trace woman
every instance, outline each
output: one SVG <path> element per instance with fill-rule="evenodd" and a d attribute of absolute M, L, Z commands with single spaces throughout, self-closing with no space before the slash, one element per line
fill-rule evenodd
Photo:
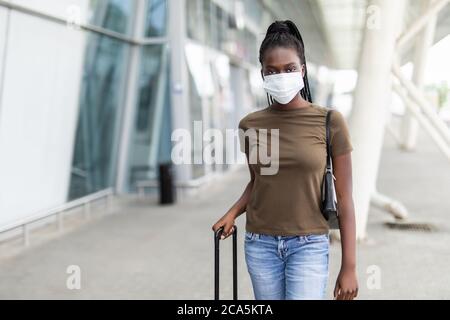
<path fill-rule="evenodd" d="M 273 22 L 269 27 L 260 48 L 261 73 L 268 96 L 269 107 L 249 114 L 240 121 L 239 128 L 243 130 L 254 129 L 279 129 L 278 171 L 274 174 L 261 174 L 261 164 L 249 161 L 250 147 L 246 140 L 241 141 L 241 149 L 246 153 L 251 179 L 241 197 L 212 228 L 216 231 L 223 226 L 222 240 L 231 235 L 236 218 L 243 213 L 247 213 L 245 240 L 245 257 L 256 299 L 321 299 L 325 297 L 328 277 L 329 227 L 321 212 L 321 185 L 326 163 L 325 119 L 328 109 L 312 103 L 308 81 L 303 40 L 295 24 L 289 20 Z M 336 299 L 350 300 L 357 296 L 358 288 L 356 273 L 354 207 L 352 198 L 351 145 L 348 129 L 343 117 L 336 109 L 330 115 L 330 138 L 337 199 L 338 203 L 342 253 L 341 266 L 333 294 Z M 267 145 L 272 140 L 268 136 Z"/>

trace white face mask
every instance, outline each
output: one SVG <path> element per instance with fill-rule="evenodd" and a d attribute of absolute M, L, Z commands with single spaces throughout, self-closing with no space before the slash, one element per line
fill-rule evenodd
<path fill-rule="evenodd" d="M 292 72 L 288 73 L 282 73 L 271 75 L 264 76 L 264 87 L 265 91 L 273 97 L 278 103 L 283 104 L 287 104 L 303 89 L 304 85 L 302 74 L 301 72 Z"/>

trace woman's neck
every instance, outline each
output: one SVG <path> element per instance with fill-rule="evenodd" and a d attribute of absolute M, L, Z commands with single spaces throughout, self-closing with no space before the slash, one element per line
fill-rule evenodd
<path fill-rule="evenodd" d="M 287 110 L 304 108 L 309 106 L 310 102 L 302 98 L 300 94 L 298 94 L 295 98 L 288 103 L 282 105 L 275 101 L 272 105 L 273 108 L 277 110 Z"/>

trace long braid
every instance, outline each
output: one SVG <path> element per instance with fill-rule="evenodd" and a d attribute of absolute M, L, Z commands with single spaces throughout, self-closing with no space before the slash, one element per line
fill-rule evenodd
<path fill-rule="evenodd" d="M 304 43 L 301 35 L 296 25 L 292 21 L 288 20 L 284 21 L 289 28 L 291 32 L 291 34 L 295 36 L 299 41 L 303 50 L 303 60 L 302 60 L 305 65 L 305 73 L 303 78 L 304 82 L 304 87 L 301 91 L 301 94 L 304 99 L 310 102 L 312 102 L 311 94 L 307 75 L 307 67 L 305 54 Z"/>

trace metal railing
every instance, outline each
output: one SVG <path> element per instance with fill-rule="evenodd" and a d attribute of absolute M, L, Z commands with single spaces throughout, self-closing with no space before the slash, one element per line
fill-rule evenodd
<path fill-rule="evenodd" d="M 201 177 L 185 181 L 174 181 L 174 187 L 181 190 L 185 189 L 188 190 L 197 189 L 217 179 L 219 179 L 225 175 L 230 173 L 242 167 L 238 164 L 235 164 L 228 167 L 227 171 L 221 171 L 211 172 Z M 145 189 L 155 189 L 159 188 L 159 179 L 148 179 L 146 180 L 139 180 L 135 182 L 135 187 L 137 191 L 139 197 L 145 197 Z"/>
<path fill-rule="evenodd" d="M 63 204 L 50 209 L 44 210 L 30 216 L 0 227 L 0 234 L 21 228 L 22 230 L 23 242 L 26 247 L 30 244 L 30 239 L 29 235 L 30 231 L 30 224 L 35 223 L 41 220 L 56 216 L 57 227 L 59 232 L 63 231 L 64 227 L 64 216 L 67 211 L 80 207 L 84 207 L 84 213 L 86 218 L 90 218 L 90 211 L 92 203 L 101 199 L 106 199 L 106 208 L 109 209 L 111 205 L 111 201 L 114 194 L 113 188 L 108 188 L 75 200 Z"/>
<path fill-rule="evenodd" d="M 174 187 L 178 189 L 196 189 L 218 177 L 222 174 L 215 173 L 211 173 L 208 175 L 202 176 L 202 177 L 186 181 L 174 181 Z M 152 179 L 150 180 L 140 180 L 135 183 L 136 188 L 138 192 L 139 197 L 144 197 L 146 188 L 152 189 L 159 188 L 159 179 Z"/>

